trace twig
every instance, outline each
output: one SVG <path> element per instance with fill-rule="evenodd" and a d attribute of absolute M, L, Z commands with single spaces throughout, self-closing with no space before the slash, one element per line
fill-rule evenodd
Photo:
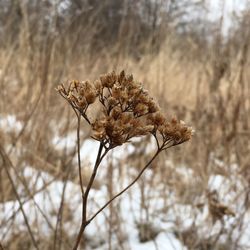
<path fill-rule="evenodd" d="M 3 246 L 2 246 L 0 242 L 0 250 L 4 250 Z"/>
<path fill-rule="evenodd" d="M 87 221 L 87 225 L 88 224 L 100 213 L 114 200 L 120 196 L 136 183 L 137 181 L 141 176 L 144 172 L 150 165 L 158 155 L 161 151 L 161 149 L 159 149 L 151 159 L 140 172 L 134 180 L 125 188 L 117 194 L 111 199 L 100 209 Z"/>
<path fill-rule="evenodd" d="M 59 210 L 57 215 L 57 219 L 55 231 L 54 238 L 54 244 L 53 249 L 56 250 L 57 234 L 58 229 L 59 227 L 62 228 L 61 223 L 62 223 L 63 211 L 64 202 L 66 189 L 68 181 L 68 177 L 70 173 L 70 167 L 68 167 L 66 178 L 63 186 L 62 194 Z M 60 233 L 59 244 L 59 250 L 60 250 L 61 246 L 61 235 Z"/>
<path fill-rule="evenodd" d="M 84 194 L 83 183 L 82 179 L 81 168 L 81 161 L 80 144 L 80 129 L 81 115 L 79 114 L 75 111 L 77 116 L 78 121 L 77 128 L 77 142 L 78 158 L 78 169 L 79 175 L 80 185 L 82 196 L 83 198 Z"/>
<path fill-rule="evenodd" d="M 74 244 L 73 250 L 76 250 L 78 247 L 82 237 L 84 231 L 86 227 L 89 223 L 87 223 L 87 205 L 89 192 L 92 186 L 97 173 L 98 168 L 102 160 L 105 156 L 108 153 L 109 149 L 105 149 L 104 153 L 102 155 L 102 151 L 104 147 L 104 146 L 102 142 L 100 142 L 100 144 L 96 160 L 93 172 L 89 181 L 85 192 L 83 196 L 82 205 L 82 219 L 80 228 L 75 245 Z"/>
<path fill-rule="evenodd" d="M 98 86 L 92 85 L 88 82 L 71 81 L 67 91 L 62 83 L 57 89 L 60 94 L 69 102 L 77 116 L 78 120 L 77 136 L 78 152 L 78 161 L 79 175 L 82 194 L 82 217 L 80 229 L 73 250 L 77 250 L 86 226 L 104 209 L 115 199 L 121 195 L 134 185 L 148 167 L 161 151 L 175 145 L 180 144 L 190 139 L 192 135 L 192 128 L 174 119 L 169 122 L 165 119 L 164 115 L 160 112 L 155 102 L 148 95 L 141 85 L 134 82 L 132 76 L 126 76 L 124 70 L 119 74 L 113 73 L 102 76 Z M 129 141 L 133 137 L 142 136 L 153 133 L 158 147 L 155 154 L 145 167 L 141 171 L 132 183 L 111 199 L 87 221 L 87 210 L 88 196 L 96 176 L 99 165 L 106 154 L 110 150 Z M 82 185 L 80 158 L 80 121 L 81 115 L 88 122 L 95 134 L 93 138 L 101 143 L 100 144 L 93 171 L 84 193 Z M 103 106 L 103 114 L 92 124 L 88 118 L 86 112 L 89 105 L 95 102 L 97 96 L 99 96 L 99 101 Z M 160 145 L 156 134 L 158 131 L 162 138 L 162 145 Z M 118 103 L 120 107 L 115 110 L 113 104 Z M 123 91 L 128 91 L 129 95 L 124 95 Z M 150 119 L 146 123 L 147 119 L 138 119 L 142 117 Z M 138 106 L 141 100 L 142 107 Z M 167 145 L 173 141 L 172 145 Z M 104 105 L 107 101 L 108 106 Z M 109 93 L 106 95 L 106 89 Z M 131 92 L 131 87 L 134 91 Z"/>
<path fill-rule="evenodd" d="M 39 250 L 38 246 L 36 242 L 33 234 L 29 224 L 28 219 L 24 211 L 21 200 L 17 191 L 13 180 L 11 176 L 7 166 L 5 165 L 7 164 L 11 166 L 12 164 L 10 160 L 6 154 L 5 155 L 4 149 L 3 149 L 0 144 L 0 153 L 2 157 L 4 162 L 3 166 L 6 172 L 10 182 L 13 188 L 13 190 L 18 201 L 21 211 L 23 215 L 24 219 L 26 225 L 31 238 L 33 244 L 36 249 Z"/>

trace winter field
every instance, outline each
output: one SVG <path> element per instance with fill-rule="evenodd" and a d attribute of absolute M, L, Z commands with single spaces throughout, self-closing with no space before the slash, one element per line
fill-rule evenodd
<path fill-rule="evenodd" d="M 99 250 L 250 250 L 250 60 L 250 3 L 246 1 L 132 1 L 109 0 L 101 1 L 69 0 L 47 1 L 13 1 L 5 0 L 0 3 L 0 250 L 29 250 L 33 249 L 64 250 L 70 249 Z"/>

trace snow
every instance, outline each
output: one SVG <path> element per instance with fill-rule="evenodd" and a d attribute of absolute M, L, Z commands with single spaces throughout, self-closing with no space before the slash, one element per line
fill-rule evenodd
<path fill-rule="evenodd" d="M 18 132 L 22 129 L 22 123 L 19 121 L 17 119 L 14 115 L 8 115 L 6 116 L 0 115 L 0 129 L 5 130 L 7 132 L 15 131 Z"/>
<path fill-rule="evenodd" d="M 122 225 L 126 240 L 126 249 L 137 250 L 150 250 L 154 249 L 167 250 L 188 250 L 174 234 L 177 224 L 179 230 L 185 230 L 192 226 L 194 222 L 194 209 L 192 205 L 178 203 L 173 191 L 167 191 L 167 204 L 159 194 L 166 188 L 163 183 L 159 183 L 156 187 L 145 186 L 145 192 L 150 199 L 149 204 L 150 222 L 159 232 L 155 239 L 144 243 L 140 242 L 138 232 L 137 223 L 147 222 L 145 212 L 141 206 L 141 193 L 140 184 L 136 183 L 131 189 L 118 199 L 119 203 L 119 218 L 123 221 Z M 39 227 L 39 233 L 49 236 L 52 232 L 50 226 L 38 210 L 34 202 L 35 201 L 46 216 L 55 228 L 64 185 L 62 181 L 53 179 L 54 177 L 48 174 L 27 166 L 23 173 L 25 177 L 29 179 L 29 188 L 39 191 L 34 195 L 33 200 L 29 200 L 24 187 L 20 187 L 18 191 L 22 198 L 24 210 L 28 216 L 29 224 L 38 223 Z M 234 202 L 237 197 L 238 193 L 244 191 L 244 186 L 237 174 L 237 167 L 232 165 L 231 170 L 234 174 L 236 191 L 232 192 L 229 178 L 218 174 L 210 176 L 208 183 L 208 190 L 217 190 L 221 198 L 226 204 L 230 204 L 231 208 L 238 213 L 241 213 L 243 206 L 243 201 L 239 202 Z M 73 216 L 72 221 L 65 221 L 64 226 L 66 231 L 75 237 L 75 232 L 79 230 L 81 214 L 81 200 L 80 189 L 78 185 L 68 181 L 65 193 L 65 203 L 69 208 Z M 108 249 L 107 237 L 108 227 L 108 223 L 106 219 L 109 215 L 109 206 L 104 211 L 97 216 L 87 228 L 86 233 L 96 247 L 90 249 L 104 250 Z M 14 224 L 16 231 L 25 228 L 24 220 L 17 201 L 8 201 L 0 205 L 0 225 L 6 222 L 6 226 L 1 228 L 0 236 L 0 240 L 10 237 L 12 231 L 7 229 L 10 224 L 12 215 L 16 213 Z M 204 202 L 204 207 L 201 212 L 196 212 L 195 225 L 200 228 L 200 235 L 213 235 L 220 231 L 221 225 L 219 222 L 212 226 L 208 219 L 208 208 L 205 197 L 198 197 L 197 199 Z M 89 197 L 89 208 L 88 217 L 92 216 L 97 210 L 107 202 L 108 196 L 107 183 L 105 181 L 99 190 L 91 190 Z M 93 167 L 98 148 L 98 142 L 91 140 L 86 140 L 81 149 L 82 160 L 87 159 Z M 233 233 L 235 238 L 240 237 L 240 243 L 248 244 L 250 237 L 250 214 L 246 213 L 242 227 L 243 234 L 241 236 L 235 229 Z M 57 149 L 61 149 L 66 145 L 74 148 L 76 140 L 76 134 L 72 133 L 63 138 L 56 137 L 52 140 Z M 191 169 L 184 166 L 171 167 L 173 164 L 169 160 L 165 163 L 174 171 L 180 175 L 187 181 L 191 181 L 195 174 Z M 124 147 L 120 147 L 112 155 L 114 166 L 119 163 L 118 159 L 126 159 L 126 155 L 136 150 L 131 144 Z M 8 116 L 4 119 L 0 119 L 0 126 L 7 129 L 20 130 L 22 126 L 20 122 L 13 116 Z M 113 192 L 117 193 L 131 181 L 126 174 L 124 179 L 117 179 Z M 98 173 L 98 178 L 105 179 L 107 161 L 104 161 Z M 154 173 L 151 169 L 145 172 L 142 181 L 146 182 L 152 179 Z M 228 218 L 225 222 L 225 229 L 230 230 L 235 222 L 235 218 Z M 222 167 L 224 163 L 218 159 L 214 159 L 215 164 Z M 115 178 L 119 176 L 118 168 L 114 168 L 114 174 Z M 132 168 L 128 168 L 130 173 L 137 174 L 136 169 Z M 119 244 L 114 236 L 111 244 Z M 40 190 L 46 183 L 50 183 L 44 190 Z M 163 212 L 167 205 L 167 212 Z M 153 146 L 150 147 L 148 151 L 152 150 Z M 118 202 L 116 200 L 114 204 L 116 206 Z"/>
<path fill-rule="evenodd" d="M 173 250 L 184 249 L 179 240 L 170 232 L 164 232 L 164 223 L 158 223 L 157 227 L 162 227 L 163 232 L 159 233 L 154 242 L 152 241 L 144 243 L 140 243 L 138 237 L 138 231 L 136 227 L 134 215 L 138 220 L 140 212 L 140 194 L 139 187 L 135 185 L 132 189 L 132 199 L 127 193 L 120 199 L 121 203 L 121 215 L 126 224 L 125 230 L 128 236 L 128 242 L 130 249 L 145 249 L 143 250 L 154 249 L 156 244 L 159 249 Z M 48 217 L 55 228 L 56 223 L 56 215 L 60 205 L 61 198 L 63 187 L 63 182 L 59 181 L 54 181 L 44 190 L 34 195 L 34 200 Z M 81 199 L 79 186 L 70 182 L 68 182 L 65 194 L 65 201 L 71 201 L 68 204 L 74 212 L 74 217 L 72 222 L 65 224 L 66 229 L 72 229 L 68 232 L 74 232 L 71 225 L 75 225 L 76 232 L 80 222 L 79 217 L 81 214 Z M 25 228 L 23 217 L 19 209 L 19 205 L 17 201 L 10 201 L 0 205 L 0 221 L 5 222 L 11 217 L 13 213 L 17 213 L 15 220 L 16 231 L 18 227 L 21 230 Z M 52 231 L 42 216 L 38 216 L 37 208 L 32 200 L 31 200 L 24 203 L 23 207 L 26 214 L 28 214 L 29 222 L 31 224 L 35 222 L 39 224 L 39 232 L 48 235 Z M 29 186 L 38 191 L 44 184 L 52 180 L 54 178 L 46 173 L 40 172 L 28 166 L 24 170 L 24 176 L 30 179 Z M 100 190 L 91 191 L 89 198 L 95 201 L 93 204 L 91 201 L 89 208 L 89 215 L 93 214 L 99 208 L 107 202 L 107 188 L 103 185 Z M 94 142 L 91 140 L 86 140 L 81 150 L 83 158 L 87 157 L 93 164 L 97 151 L 98 143 Z M 104 213 L 99 214 L 93 222 L 87 228 L 87 235 L 94 237 L 96 235 L 98 228 L 102 228 L 105 223 L 105 213 L 107 213 L 108 207 Z M 61 140 L 57 139 L 53 139 L 58 148 L 63 147 L 66 143 L 73 146 L 74 139 L 70 138 L 64 138 Z M 115 155 L 114 159 L 125 156 L 125 152 L 131 151 L 132 147 L 128 147 L 124 148 L 120 148 Z M 107 249 L 107 245 L 105 244 L 96 249 L 102 250 Z M 6 233 L 10 236 L 11 232 L 7 233 L 4 229 L 0 235 L 0 237 Z M 19 193 L 25 193 L 24 189 L 20 187 Z M 124 180 L 123 185 L 129 184 L 129 180 Z M 7 121 L 16 121 L 13 117 Z M 152 173 L 148 172 L 146 176 L 150 177 Z M 134 210 L 132 214 L 130 210 L 132 206 Z M 25 195 L 22 200 L 26 200 Z"/>
<path fill-rule="evenodd" d="M 209 11 L 208 14 L 208 19 L 214 21 L 218 21 L 221 17 L 223 14 L 223 34 L 227 34 L 229 30 L 232 26 L 232 18 L 234 14 L 237 14 L 242 12 L 245 8 L 248 3 L 248 0 L 222 0 L 224 1 L 218 0 L 210 0 L 208 1 L 207 2 Z"/>

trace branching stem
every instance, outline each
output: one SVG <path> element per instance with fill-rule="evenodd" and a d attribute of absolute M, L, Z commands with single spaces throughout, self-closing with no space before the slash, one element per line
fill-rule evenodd
<path fill-rule="evenodd" d="M 89 224 L 87 220 L 87 210 L 88 196 L 94 181 L 97 173 L 98 167 L 99 167 L 101 162 L 107 153 L 108 153 L 109 149 L 105 149 L 104 153 L 103 150 L 104 147 L 103 142 L 100 142 L 100 144 L 94 168 L 92 174 L 88 183 L 85 191 L 83 195 L 82 202 L 82 219 L 80 228 L 75 245 L 74 244 L 73 250 L 77 250 L 78 247 L 82 238 L 82 236 L 87 225 Z"/>
<path fill-rule="evenodd" d="M 5 169 L 7 175 L 12 187 L 19 204 L 21 211 L 23 215 L 24 219 L 26 225 L 30 236 L 33 244 L 36 250 L 40 250 L 39 249 L 38 245 L 34 237 L 33 233 L 29 224 L 27 216 L 25 212 L 19 195 L 16 189 L 14 182 L 8 169 L 8 166 L 6 165 L 13 166 L 12 162 L 11 161 L 4 151 L 4 150 L 0 145 L 0 153 L 4 162 L 3 165 L 3 166 Z"/>
<path fill-rule="evenodd" d="M 158 155 L 162 150 L 161 147 L 160 150 L 159 148 L 151 159 L 139 173 L 135 179 L 125 188 L 108 201 L 105 205 L 98 210 L 87 222 L 88 225 L 99 213 L 100 213 L 114 200 L 120 196 L 125 192 L 131 187 L 135 184 L 145 171 L 151 164 L 156 158 Z"/>

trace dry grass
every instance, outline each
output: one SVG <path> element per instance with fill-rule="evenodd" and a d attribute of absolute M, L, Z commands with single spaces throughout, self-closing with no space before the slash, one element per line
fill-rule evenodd
<path fill-rule="evenodd" d="M 145 39 L 138 42 L 135 38 L 141 28 L 124 21 L 121 25 L 119 36 L 115 36 L 112 45 L 108 46 L 103 37 L 97 36 L 100 25 L 95 19 L 101 12 L 101 7 L 91 14 L 93 18 L 83 26 L 84 15 L 74 16 L 64 32 L 52 32 L 54 23 L 47 31 L 41 28 L 43 23 L 34 15 L 28 15 L 27 5 L 24 3 L 19 6 L 22 17 L 17 23 L 15 8 L 5 27 L 6 40 L 1 41 L 0 56 L 0 142 L 2 157 L 0 157 L 0 198 L 1 206 L 0 215 L 5 215 L 0 224 L 0 249 L 34 249 L 28 233 L 27 224 L 29 225 L 34 236 L 34 240 L 40 249 L 70 249 L 73 245 L 78 226 L 68 230 L 67 223 L 72 223 L 75 212 L 70 201 L 76 198 L 81 199 L 79 193 L 73 193 L 67 196 L 68 183 L 79 183 L 75 159 L 77 150 L 75 142 L 64 143 L 63 138 L 73 133 L 78 123 L 73 119 L 74 115 L 53 89 L 60 83 L 72 79 L 88 79 L 92 81 L 99 75 L 113 70 L 131 72 L 152 94 L 159 102 L 161 107 L 170 115 L 174 114 L 195 128 L 196 134 L 191 143 L 180 148 L 176 148 L 161 156 L 152 167 L 152 175 L 143 177 L 142 181 L 138 183 L 140 210 L 140 218 L 135 218 L 138 228 L 138 233 L 143 239 L 155 237 L 154 221 L 168 219 L 171 212 L 174 227 L 170 229 L 182 243 L 190 249 L 249 249 L 241 241 L 241 236 L 247 232 L 243 221 L 247 221 L 249 217 L 250 172 L 249 167 L 250 112 L 249 35 L 248 29 L 249 15 L 247 11 L 239 18 L 239 26 L 225 45 L 221 44 L 217 33 L 211 34 L 213 42 L 201 45 L 193 36 L 181 37 L 172 30 L 167 37 L 160 35 L 167 32 L 162 26 L 155 36 L 159 38 L 159 45 Z M 116 155 L 109 155 L 108 170 L 104 173 L 107 179 L 99 178 L 94 186 L 98 190 L 102 185 L 107 185 L 109 199 L 125 185 L 127 175 L 132 180 L 139 172 L 149 157 L 145 151 L 152 143 L 147 138 L 142 142 L 134 142 L 134 151 L 118 161 Z M 129 249 L 121 205 L 118 200 L 104 213 L 105 225 L 98 230 L 106 230 L 107 234 L 94 237 L 85 235 L 86 245 L 93 247 L 107 243 L 110 249 Z M 63 182 L 59 203 L 55 203 L 49 193 L 48 187 L 59 180 Z M 44 199 L 51 208 L 50 212 L 36 203 L 35 196 L 38 192 L 49 198 Z M 2 125 L 7 115 L 15 117 L 20 124 L 19 130 L 12 129 L 12 122 Z M 16 200 L 15 189 L 21 202 L 6 213 L 7 201 Z M 16 219 L 21 212 L 22 204 L 25 212 L 28 217 L 25 226 L 20 227 L 20 219 Z M 81 141 L 83 145 L 91 135 L 86 126 L 81 129 Z M 85 184 L 89 178 L 92 168 L 87 159 L 83 164 L 89 173 L 82 177 Z M 41 220 L 46 224 L 49 232 L 45 236 L 38 226 Z M 199 219 L 211 205 L 203 225 L 199 224 Z M 25 210 L 28 203 L 36 216 L 29 219 L 29 211 Z M 163 204 L 161 208 L 155 206 L 154 199 L 160 199 Z M 54 137 L 58 137 L 58 144 L 62 143 L 63 147 L 56 147 L 53 141 Z M 215 199 L 210 195 L 216 187 L 219 194 Z M 15 185 L 11 184 L 5 169 L 9 171 Z M 32 178 L 27 177 L 27 168 L 32 169 Z M 39 187 L 35 185 L 42 175 L 43 182 Z M 192 222 L 187 229 L 183 218 Z M 95 200 L 91 200 L 91 205 L 99 207 Z M 128 162 L 131 168 L 123 168 Z M 133 191 L 129 195 L 132 204 Z M 15 33 L 13 27 L 20 31 Z"/>

